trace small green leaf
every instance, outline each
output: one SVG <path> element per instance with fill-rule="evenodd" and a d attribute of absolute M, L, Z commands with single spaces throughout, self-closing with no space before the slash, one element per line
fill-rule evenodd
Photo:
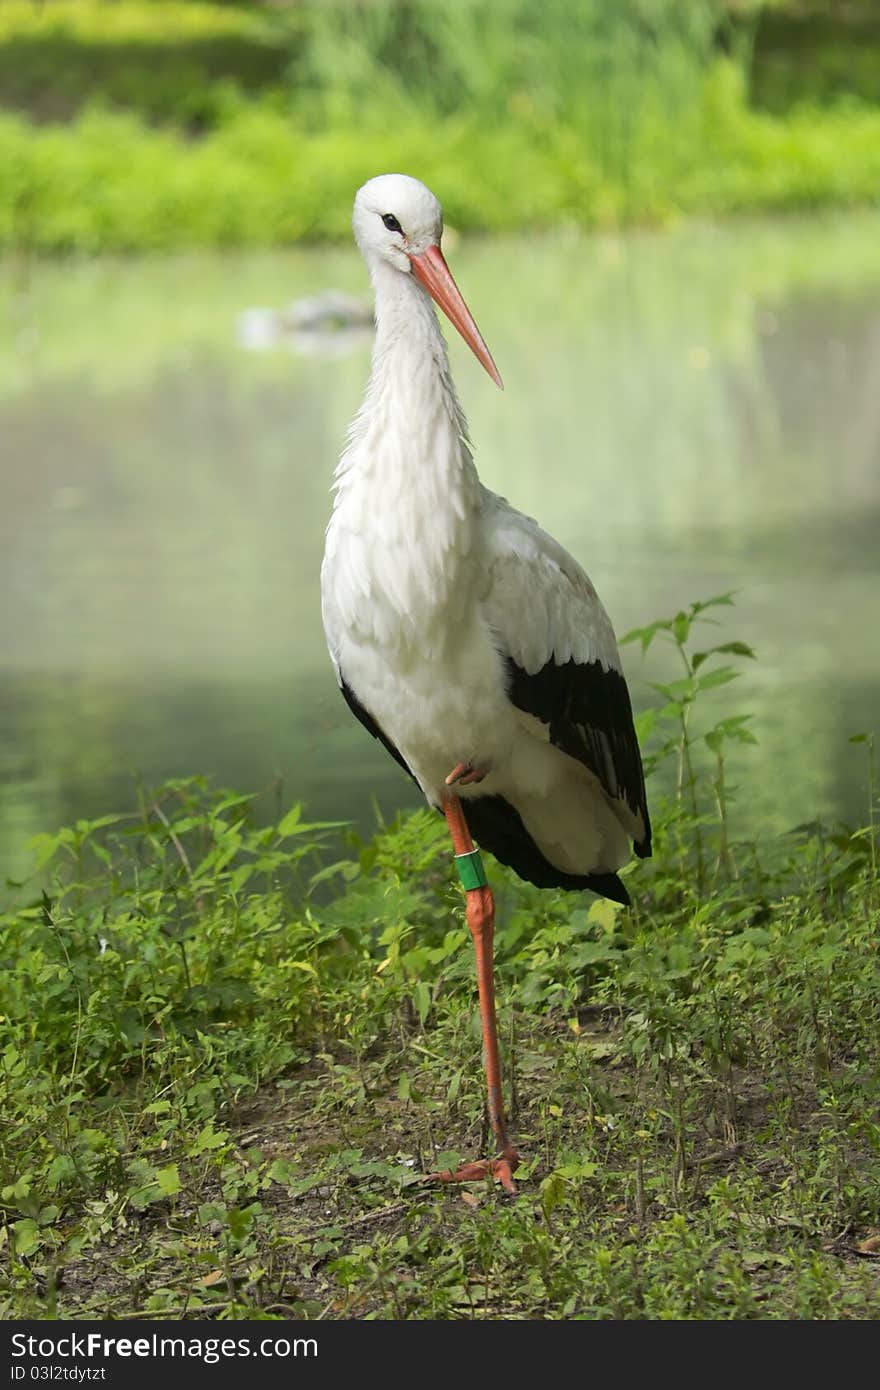
<path fill-rule="evenodd" d="M 302 812 L 302 808 L 300 804 L 296 804 L 283 818 L 277 826 L 277 834 L 283 838 L 297 833 L 300 827 Z"/>
<path fill-rule="evenodd" d="M 17 1255 L 22 1256 L 28 1256 L 38 1249 L 42 1243 L 42 1238 L 36 1220 L 26 1218 L 13 1223 L 14 1241 L 14 1248 Z"/>
<path fill-rule="evenodd" d="M 426 1020 L 430 1009 L 430 991 L 428 986 L 424 981 L 418 980 L 414 986 L 413 991 L 413 1001 L 419 1020 L 421 1026 L 424 1026 Z"/>
<path fill-rule="evenodd" d="M 190 1156 L 195 1156 L 201 1153 L 221 1148 L 227 1143 L 227 1134 L 214 1131 L 213 1125 L 209 1122 L 202 1129 L 189 1150 Z"/>
<path fill-rule="evenodd" d="M 640 643 L 643 655 L 648 650 L 656 634 L 661 631 L 669 631 L 671 626 L 671 620 L 661 620 L 644 627 L 631 630 L 621 640 L 621 645 L 627 644 L 636 641 Z"/>
<path fill-rule="evenodd" d="M 173 1163 L 158 1170 L 156 1174 L 156 1179 L 161 1193 L 165 1196 L 173 1196 L 181 1190 L 181 1183 L 177 1163 Z"/>
<path fill-rule="evenodd" d="M 736 592 L 735 590 L 706 600 L 694 602 L 691 607 L 691 614 L 695 617 L 711 607 L 720 606 L 733 606 L 734 598 Z"/>
<path fill-rule="evenodd" d="M 648 708 L 635 717 L 634 723 L 638 740 L 641 744 L 648 739 L 652 733 L 655 727 L 657 719 L 657 711 L 653 708 Z"/>
<path fill-rule="evenodd" d="M 147 1115 L 158 1115 L 167 1113 L 171 1108 L 171 1102 L 163 1099 L 153 1102 L 144 1108 L 143 1114 Z"/>
<path fill-rule="evenodd" d="M 227 1219 L 228 1228 L 233 1238 L 242 1239 L 252 1227 L 255 1215 L 259 1210 L 259 1204 L 246 1208 L 233 1207 L 229 1209 Z"/>
<path fill-rule="evenodd" d="M 741 673 L 728 666 L 720 667 L 697 678 L 696 684 L 697 690 L 706 690 L 722 686 L 740 678 Z"/>
<path fill-rule="evenodd" d="M 754 650 L 746 643 L 739 641 L 734 641 L 716 646 L 713 651 L 720 653 L 739 655 L 751 659 L 756 659 Z"/>
<path fill-rule="evenodd" d="M 272 1181 L 281 1185 L 287 1185 L 295 1178 L 299 1170 L 299 1166 L 293 1159 L 279 1158 L 274 1161 L 268 1171 L 268 1176 Z"/>
<path fill-rule="evenodd" d="M 572 1162 L 561 1165 L 555 1170 L 560 1176 L 569 1181 L 574 1180 L 591 1178 L 596 1174 L 598 1166 L 595 1162 L 584 1160 L 576 1160 Z"/>

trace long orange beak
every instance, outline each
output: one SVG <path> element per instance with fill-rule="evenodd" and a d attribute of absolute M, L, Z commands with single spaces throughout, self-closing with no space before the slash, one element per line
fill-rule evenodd
<path fill-rule="evenodd" d="M 409 256 L 413 272 L 458 331 L 499 388 L 503 389 L 503 382 L 491 354 L 480 333 L 454 280 L 439 246 L 433 245 L 421 254 Z"/>

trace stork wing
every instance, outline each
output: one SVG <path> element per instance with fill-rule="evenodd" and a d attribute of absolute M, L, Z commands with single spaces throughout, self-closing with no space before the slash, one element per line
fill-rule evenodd
<path fill-rule="evenodd" d="M 329 652 L 339 688 L 350 710 L 374 738 L 380 741 L 386 749 L 409 776 L 416 780 L 408 764 L 396 746 L 361 702 L 348 682 L 342 669 L 338 654 L 341 623 L 337 607 L 333 599 L 332 582 L 325 582 L 327 562 L 326 557 L 322 569 L 322 615 Z"/>
<path fill-rule="evenodd" d="M 482 541 L 486 561 L 487 587 L 483 595 L 483 610 L 508 669 L 508 695 L 513 704 L 545 725 L 551 742 L 592 771 L 609 797 L 618 802 L 639 857 L 649 856 L 651 836 L 640 753 L 633 725 L 631 704 L 611 623 L 591 583 L 576 561 L 532 520 L 510 507 L 504 499 L 485 491 Z"/>
<path fill-rule="evenodd" d="M 340 690 L 346 701 L 351 711 L 373 737 L 380 741 L 385 748 L 410 777 L 416 780 L 409 766 L 395 745 L 388 737 L 380 726 L 359 701 L 351 688 L 344 679 L 341 670 L 337 667 L 337 676 Z"/>

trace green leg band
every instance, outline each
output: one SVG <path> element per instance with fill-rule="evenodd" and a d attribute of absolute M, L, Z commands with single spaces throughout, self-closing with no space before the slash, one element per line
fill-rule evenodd
<path fill-rule="evenodd" d="M 455 856 L 455 862 L 461 883 L 466 890 L 470 890 L 489 885 L 488 884 L 479 850 L 475 850 L 469 853 Z"/>

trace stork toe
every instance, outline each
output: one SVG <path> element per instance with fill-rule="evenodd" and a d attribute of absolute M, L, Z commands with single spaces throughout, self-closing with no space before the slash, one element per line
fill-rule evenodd
<path fill-rule="evenodd" d="M 443 1170 L 425 1175 L 421 1181 L 449 1183 L 478 1181 L 491 1177 L 498 1181 L 507 1195 L 516 1196 L 518 1191 L 513 1176 L 520 1161 L 519 1155 L 515 1148 L 506 1148 L 502 1155 L 493 1159 L 478 1160 L 462 1164 L 457 1169 Z"/>
<path fill-rule="evenodd" d="M 464 785 L 476 784 L 483 781 L 490 770 L 488 765 L 475 767 L 470 761 L 457 763 L 445 779 L 445 785 L 450 786 L 457 784 Z"/>

